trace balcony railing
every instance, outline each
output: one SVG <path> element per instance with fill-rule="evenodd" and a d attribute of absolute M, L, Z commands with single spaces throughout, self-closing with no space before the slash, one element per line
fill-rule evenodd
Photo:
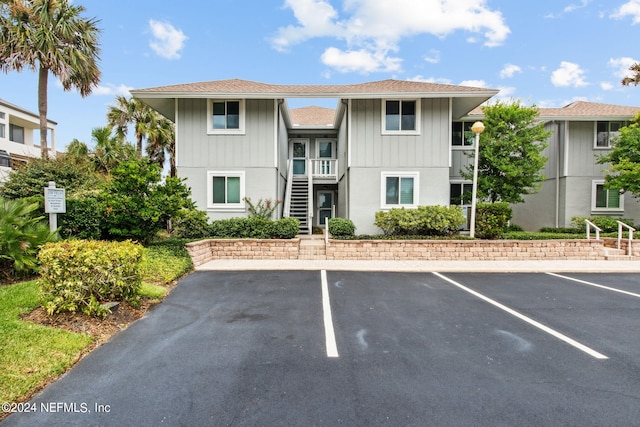
<path fill-rule="evenodd" d="M 338 161 L 337 159 L 311 159 L 312 174 L 315 179 L 337 179 Z"/>

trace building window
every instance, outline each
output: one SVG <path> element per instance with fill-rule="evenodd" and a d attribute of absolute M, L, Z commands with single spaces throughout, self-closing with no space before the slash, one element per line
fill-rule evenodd
<path fill-rule="evenodd" d="M 5 133 L 5 124 L 1 123 L 0 124 L 0 138 L 6 138 Z"/>
<path fill-rule="evenodd" d="M 381 186 L 381 208 L 406 207 L 415 207 L 419 204 L 418 197 L 418 182 L 419 174 L 416 172 L 403 173 L 383 172 Z"/>
<path fill-rule="evenodd" d="M 9 126 L 9 139 L 14 142 L 24 144 L 24 129 L 25 128 L 11 124 Z"/>
<path fill-rule="evenodd" d="M 475 139 L 475 135 L 471 129 L 473 122 L 452 122 L 452 146 L 457 148 L 464 147 L 472 147 L 474 143 Z"/>
<path fill-rule="evenodd" d="M 213 134 L 222 134 L 226 133 L 233 134 L 244 133 L 244 124 L 245 120 L 244 113 L 244 100 L 209 100 L 208 105 L 209 129 L 208 133 Z"/>
<path fill-rule="evenodd" d="M 382 118 L 384 125 L 383 133 L 389 134 L 400 133 L 419 134 L 420 104 L 417 100 L 384 100 L 383 105 Z"/>
<path fill-rule="evenodd" d="M 598 121 L 596 124 L 596 135 L 595 148 L 610 148 L 614 139 L 619 135 L 619 130 L 628 124 L 627 122 L 617 121 Z"/>
<path fill-rule="evenodd" d="M 11 158 L 9 154 L 4 150 L 0 150 L 0 167 L 11 167 Z"/>
<path fill-rule="evenodd" d="M 611 210 L 620 211 L 624 210 L 624 199 L 619 189 L 607 189 L 604 184 L 604 181 L 594 181 L 592 191 L 592 211 L 596 211 Z"/>
<path fill-rule="evenodd" d="M 245 172 L 230 172 L 226 171 L 222 172 L 212 171 L 208 173 L 208 180 L 207 184 L 208 194 L 207 202 L 208 208 L 225 210 L 244 211 L 245 207 L 243 199 L 244 199 L 245 186 L 244 182 Z"/>
<path fill-rule="evenodd" d="M 457 182 L 450 184 L 450 205 L 467 205 L 471 203 L 472 197 L 472 183 Z"/>

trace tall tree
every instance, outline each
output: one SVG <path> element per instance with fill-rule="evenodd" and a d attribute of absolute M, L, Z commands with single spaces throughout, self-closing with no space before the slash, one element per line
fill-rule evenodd
<path fill-rule="evenodd" d="M 636 197 L 640 197 L 640 114 L 634 120 L 634 122 L 628 126 L 621 128 L 618 137 L 613 140 L 612 144 L 612 148 L 609 153 L 598 158 L 598 163 L 607 165 L 605 180 L 606 188 L 623 192 L 628 192 L 632 194 Z"/>
<path fill-rule="evenodd" d="M 485 131 L 480 136 L 478 175 L 478 197 L 495 202 L 519 203 L 524 201 L 522 195 L 531 194 L 537 191 L 540 182 L 545 179 L 541 171 L 548 159 L 542 155 L 551 132 L 544 130 L 544 123 L 535 123 L 540 111 L 535 107 L 522 106 L 518 100 L 507 103 L 499 102 L 483 107 Z M 473 179 L 473 163 L 460 173 L 465 179 Z"/>
<path fill-rule="evenodd" d="M 109 173 L 121 163 L 134 159 L 136 157 L 135 148 L 130 144 L 126 142 L 121 138 L 112 135 L 112 129 L 106 125 L 105 127 L 95 128 L 92 131 L 92 139 L 95 145 L 93 153 L 93 158 L 97 170 L 101 172 Z"/>
<path fill-rule="evenodd" d="M 162 168 L 164 167 L 167 154 L 169 162 L 169 177 L 176 177 L 175 148 L 175 132 L 173 122 L 157 114 L 155 114 L 148 131 L 148 143 L 146 148 L 147 154 L 151 161 L 157 164 Z"/>
<path fill-rule="evenodd" d="M 0 69 L 5 72 L 14 70 L 19 72 L 25 67 L 38 72 L 38 107 L 40 122 L 40 139 L 42 158 L 48 157 L 47 132 L 48 92 L 48 77 L 50 72 L 59 78 L 64 90 L 77 89 L 82 97 L 89 95 L 100 80 L 99 59 L 99 52 L 97 20 L 93 18 L 85 18 L 80 15 L 86 10 L 80 5 L 71 4 L 70 0 L 9 0 L 0 3 Z"/>
<path fill-rule="evenodd" d="M 636 87 L 640 82 L 640 63 L 635 63 L 629 67 L 629 69 L 633 74 L 632 76 L 628 76 L 622 79 L 621 83 L 623 84 L 621 85 L 627 86 L 632 84 Z"/>
<path fill-rule="evenodd" d="M 110 106 L 107 113 L 107 119 L 109 126 L 116 130 L 116 135 L 122 138 L 126 137 L 130 125 L 134 126 L 136 142 L 136 148 L 139 155 L 142 155 L 143 139 L 148 136 L 150 125 L 154 118 L 155 112 L 150 108 L 135 98 L 127 98 L 123 96 L 116 96 L 116 105 Z"/>

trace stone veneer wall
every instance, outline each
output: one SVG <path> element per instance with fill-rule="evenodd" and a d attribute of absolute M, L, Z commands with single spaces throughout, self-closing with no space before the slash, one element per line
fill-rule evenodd
<path fill-rule="evenodd" d="M 211 260 L 222 259 L 270 259 L 275 260 L 279 259 L 290 260 L 295 260 L 299 258 L 299 248 L 300 238 L 292 239 L 211 239 L 188 243 L 186 248 L 192 259 L 194 266 L 198 266 Z"/>
<path fill-rule="evenodd" d="M 459 260 L 485 260 L 489 261 L 512 260 L 599 260 L 604 259 L 604 253 L 602 241 L 590 240 L 543 240 L 531 241 L 497 240 L 409 240 L 405 241 L 397 240 L 356 241 L 342 240 L 330 240 L 326 251 L 327 259 L 346 260 L 421 260 L 436 261 Z"/>
<path fill-rule="evenodd" d="M 603 242 L 594 240 L 549 240 L 527 241 L 496 240 L 337 240 L 330 239 L 326 248 L 326 260 L 420 260 L 435 261 L 458 260 L 599 260 L 605 259 Z M 212 239 L 190 243 L 186 245 L 195 267 L 215 259 L 255 259 L 259 260 L 272 259 L 297 260 L 300 254 L 300 238 L 288 240 L 268 239 Z"/>

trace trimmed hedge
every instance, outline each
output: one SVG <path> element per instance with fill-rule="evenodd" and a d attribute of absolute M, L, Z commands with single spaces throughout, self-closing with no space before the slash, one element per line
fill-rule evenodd
<path fill-rule="evenodd" d="M 329 218 L 327 226 L 330 234 L 335 237 L 349 237 L 354 235 L 356 227 L 352 221 L 348 219 L 340 218 Z"/>
<path fill-rule="evenodd" d="M 41 266 L 39 285 L 43 301 L 43 305 L 49 315 L 65 312 L 75 312 L 80 311 L 90 316 L 105 317 L 109 314 L 109 310 L 100 304 L 111 301 L 126 301 L 135 305 L 139 303 L 138 291 L 141 285 L 141 262 L 144 252 L 143 247 L 130 241 L 116 242 L 75 240 L 45 244 L 38 255 Z"/>
<path fill-rule="evenodd" d="M 599 216 L 585 217 L 577 216 L 572 218 L 572 222 L 575 227 L 580 229 L 582 233 L 586 231 L 586 225 L 585 218 L 597 226 L 602 229 L 602 232 L 618 232 L 618 226 L 617 221 L 620 221 L 632 227 L 634 227 L 633 220 L 629 219 L 612 217 L 603 216 Z M 627 230 L 625 227 L 623 231 Z"/>
<path fill-rule="evenodd" d="M 393 208 L 388 211 L 382 211 L 376 212 L 374 224 L 382 230 L 385 235 L 399 236 L 406 235 L 439 236 L 447 235 L 457 233 L 460 227 L 464 224 L 466 220 L 459 206 L 420 206 L 415 209 Z"/>
<path fill-rule="evenodd" d="M 299 220 L 295 218 L 284 218 L 277 220 L 271 220 L 258 217 L 239 217 L 213 221 L 209 227 L 209 235 L 214 238 L 245 238 L 268 239 L 290 239 L 295 237 L 299 232 Z"/>
<path fill-rule="evenodd" d="M 509 222 L 512 216 L 512 211 L 508 203 L 502 202 L 495 203 L 478 203 L 476 209 L 476 235 L 481 238 L 486 239 L 494 239 L 498 238 L 507 231 Z"/>

